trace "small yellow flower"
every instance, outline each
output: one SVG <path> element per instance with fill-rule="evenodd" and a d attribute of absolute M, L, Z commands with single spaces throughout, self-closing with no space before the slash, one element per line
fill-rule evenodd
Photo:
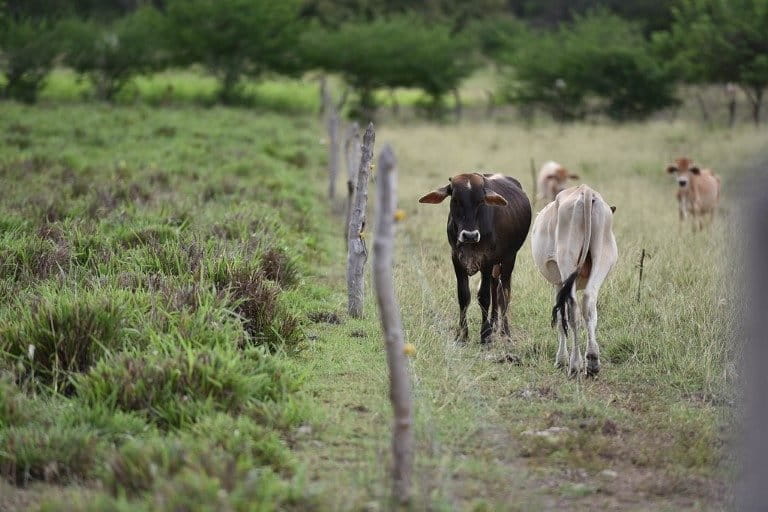
<path fill-rule="evenodd" d="M 402 209 L 397 209 L 394 213 L 394 218 L 395 222 L 399 222 L 402 221 L 406 218 L 406 214 L 404 210 Z"/>
<path fill-rule="evenodd" d="M 403 348 L 403 352 L 406 356 L 411 357 L 415 356 L 416 350 L 415 346 L 411 343 L 405 343 Z"/>

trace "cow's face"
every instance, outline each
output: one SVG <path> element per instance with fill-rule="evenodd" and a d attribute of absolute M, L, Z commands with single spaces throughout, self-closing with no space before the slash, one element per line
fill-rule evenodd
<path fill-rule="evenodd" d="M 570 173 L 567 169 L 560 167 L 547 177 L 553 194 L 556 195 L 563 190 L 567 188 L 567 184 L 569 179 L 575 180 L 580 179 L 578 175 Z"/>
<path fill-rule="evenodd" d="M 458 244 L 474 244 L 480 242 L 481 236 L 481 221 L 486 211 L 486 206 L 504 206 L 508 203 L 502 196 L 486 188 L 487 182 L 485 177 L 477 173 L 462 174 L 449 178 L 449 184 L 433 191 L 420 198 L 418 202 L 436 204 L 442 202 L 446 197 L 451 196 L 450 209 L 450 218 L 456 229 Z"/>
<path fill-rule="evenodd" d="M 684 190 L 689 187 L 692 176 L 699 175 L 700 171 L 699 167 L 694 164 L 693 161 L 687 158 L 677 158 L 675 162 L 667 167 L 667 172 L 675 177 L 679 188 Z"/>

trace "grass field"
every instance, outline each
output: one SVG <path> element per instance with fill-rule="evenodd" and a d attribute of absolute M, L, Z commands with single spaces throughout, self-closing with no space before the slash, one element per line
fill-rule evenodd
<path fill-rule="evenodd" d="M 733 290 L 734 232 L 739 197 L 733 191 L 739 170 L 763 147 L 762 134 L 749 129 L 738 132 L 709 132 L 688 124 L 656 123 L 620 126 L 542 126 L 527 130 L 511 125 L 483 123 L 445 127 L 429 125 L 385 126 L 376 140 L 393 143 L 400 159 L 400 206 L 408 213 L 400 231 L 396 274 L 407 339 L 417 346 L 413 372 L 417 419 L 417 509 L 482 510 L 721 510 L 729 503 L 728 480 L 733 469 L 730 442 L 736 346 L 732 342 L 733 310 L 740 299 Z M 521 250 L 512 284 L 513 341 L 498 341 L 489 351 L 479 348 L 479 307 L 470 307 L 472 343 L 463 348 L 453 344 L 456 318 L 455 285 L 444 228 L 448 206 L 419 205 L 416 199 L 460 171 L 485 169 L 518 176 L 530 191 L 530 158 L 540 163 L 551 157 L 570 166 L 617 208 L 614 225 L 621 258 L 600 295 L 598 336 L 604 367 L 598 379 L 575 382 L 553 367 L 557 339 L 549 324 L 551 290 L 532 265 L 529 242 Z M 318 329 L 320 342 L 301 356 L 316 369 L 307 382 L 327 412 L 317 439 L 308 439 L 301 447 L 318 485 L 333 502 L 333 509 L 357 510 L 386 499 L 389 412 L 383 351 L 373 308 L 366 319 Z M 726 200 L 713 231 L 696 235 L 678 225 L 673 184 L 664 172 L 665 163 L 676 154 L 692 154 L 722 174 Z M 643 247 L 648 251 L 641 301 L 636 303 L 637 265 Z M 525 434 L 563 426 L 566 432 L 550 437 Z M 497 362 L 509 354 L 521 357 L 521 366 Z M 330 281 L 343 282 L 341 258 Z M 344 310 L 342 295 L 332 309 Z"/>
<path fill-rule="evenodd" d="M 301 114 L 290 117 L 231 109 L 124 107 L 50 104 L 33 108 L 6 105 L 0 124 L 0 372 L 0 509 L 91 510 L 383 510 L 388 504 L 389 418 L 384 351 L 368 282 L 366 318 L 356 321 L 345 316 L 342 216 L 324 200 L 324 149 L 318 120 Z M 469 123 L 451 125 L 385 124 L 376 135 L 380 145 L 391 141 L 399 158 L 400 206 L 408 214 L 399 227 L 396 281 L 408 340 L 418 347 L 412 363 L 417 430 L 416 510 L 721 510 L 728 505 L 736 354 L 730 335 L 739 298 L 733 286 L 733 244 L 739 200 L 734 184 L 745 161 L 765 148 L 763 134 L 746 126 L 732 132 L 705 130 L 693 124 L 657 122 L 623 126 Z M 532 265 L 528 241 L 521 250 L 512 284 L 512 340 L 499 340 L 488 350 L 479 347 L 479 310 L 473 301 L 470 345 L 454 345 L 455 287 L 444 230 L 447 206 L 418 205 L 417 198 L 459 171 L 487 169 L 516 176 L 530 190 L 530 160 L 556 159 L 575 170 L 617 208 L 614 226 L 621 258 L 600 295 L 598 337 L 604 369 L 596 380 L 571 380 L 554 368 L 555 334 L 549 326 L 551 291 Z M 713 231 L 697 235 L 678 225 L 673 184 L 663 171 L 668 159 L 681 154 L 694 156 L 723 176 L 725 203 Z M 637 261 L 642 248 L 648 251 L 641 301 L 636 303 Z M 530 435 L 553 427 L 563 427 L 557 435 Z M 498 363 L 512 353 L 522 364 Z"/>

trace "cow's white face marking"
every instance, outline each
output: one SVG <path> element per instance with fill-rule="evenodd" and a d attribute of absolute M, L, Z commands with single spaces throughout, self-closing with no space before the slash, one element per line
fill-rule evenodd
<path fill-rule="evenodd" d="M 469 190 L 473 189 L 472 188 L 471 182 L 468 180 L 467 179 L 466 185 Z"/>

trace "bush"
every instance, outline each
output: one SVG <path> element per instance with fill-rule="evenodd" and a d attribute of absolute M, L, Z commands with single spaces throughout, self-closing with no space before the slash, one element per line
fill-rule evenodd
<path fill-rule="evenodd" d="M 270 0 L 169 0 L 167 8 L 175 60 L 180 65 L 200 64 L 213 73 L 220 82 L 219 99 L 227 104 L 241 100 L 240 81 L 243 76 L 257 77 L 268 71 L 288 73 L 300 70 L 300 62 L 295 48 L 300 27 L 299 16 L 300 0 L 284 0 L 277 2 Z"/>
<path fill-rule="evenodd" d="M 110 410 L 133 411 L 163 429 L 178 428 L 196 421 L 201 417 L 212 412 L 219 411 L 237 414 L 253 408 L 258 409 L 261 403 L 281 401 L 298 386 L 297 379 L 273 358 L 264 353 L 250 352 L 254 357 L 242 358 L 238 353 L 224 350 L 183 349 L 175 347 L 175 340 L 170 340 L 166 354 L 125 353 L 99 363 L 92 370 L 76 379 L 76 394 L 89 407 L 100 405 Z M 155 340 L 153 346 L 162 347 L 162 340 Z"/>
<path fill-rule="evenodd" d="M 25 378 L 53 387 L 54 391 L 70 392 L 71 388 L 70 378 L 75 373 L 87 371 L 102 355 L 121 348 L 126 339 L 126 312 L 122 305 L 122 294 L 86 292 L 65 289 L 47 288 L 30 303 L 30 297 L 22 297 L 9 309 L 0 329 L 0 348 L 15 359 Z"/>
<path fill-rule="evenodd" d="M 4 20 L 0 19 L 0 49 L 2 53 L 2 68 L 6 83 L 3 92 L 4 97 L 30 103 L 35 102 L 47 76 L 51 69 L 58 50 L 55 31 L 49 23 L 42 21 L 24 20 L 18 21 Z"/>
<path fill-rule="evenodd" d="M 423 89 L 430 97 L 434 104 L 438 104 L 443 95 L 456 89 L 462 80 L 472 73 L 477 64 L 472 57 L 473 45 L 469 37 L 452 33 L 449 26 L 440 24 L 428 24 L 423 21 L 403 16 L 363 23 L 355 22 L 345 24 L 335 31 L 315 30 L 307 33 L 301 43 L 309 63 L 329 71 L 341 73 L 349 84 L 357 90 L 362 114 L 368 118 L 373 115 L 376 107 L 373 94 L 374 90 L 381 87 L 413 87 Z"/>
<path fill-rule="evenodd" d="M 576 18 L 573 24 L 561 27 L 557 32 L 531 33 L 509 60 L 510 67 L 505 88 L 505 95 L 513 101 L 524 104 L 542 106 L 558 119 L 565 120 L 582 118 L 592 112 L 603 113 L 616 120 L 642 118 L 661 108 L 674 104 L 674 83 L 671 68 L 654 58 L 648 44 L 637 26 L 605 12 L 598 11 Z"/>
<path fill-rule="evenodd" d="M 11 427 L 26 424 L 32 417 L 36 408 L 32 403 L 18 388 L 9 378 L 0 376 L 0 429 L 6 429 Z"/>
<path fill-rule="evenodd" d="M 168 63 L 166 43 L 162 38 L 168 29 L 164 25 L 164 19 L 158 11 L 150 7 L 144 7 L 120 19 L 110 26 L 103 26 L 94 21 L 78 20 L 71 20 L 62 24 L 61 31 L 65 46 L 67 64 L 80 73 L 87 74 L 94 87 L 98 98 L 111 101 L 125 86 L 136 75 L 160 69 Z"/>

